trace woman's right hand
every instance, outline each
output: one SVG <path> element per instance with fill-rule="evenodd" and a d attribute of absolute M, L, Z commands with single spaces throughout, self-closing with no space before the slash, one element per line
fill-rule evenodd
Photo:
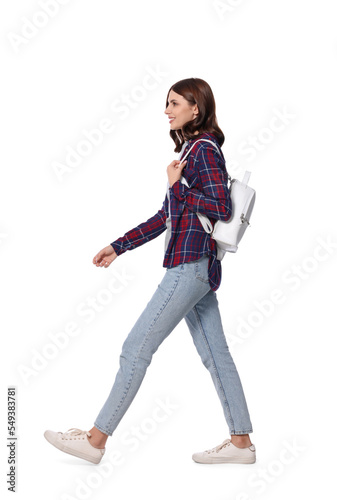
<path fill-rule="evenodd" d="M 97 267 L 103 267 L 103 265 L 106 269 L 117 257 L 116 253 L 111 245 L 108 245 L 108 246 L 102 249 L 93 259 L 93 264 Z"/>
<path fill-rule="evenodd" d="M 171 188 L 175 182 L 180 180 L 182 175 L 182 172 L 185 167 L 187 163 L 187 159 L 182 163 L 178 160 L 173 160 L 167 168 L 168 181 Z"/>

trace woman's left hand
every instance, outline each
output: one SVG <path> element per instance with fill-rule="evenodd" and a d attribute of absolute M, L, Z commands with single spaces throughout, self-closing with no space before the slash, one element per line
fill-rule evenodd
<path fill-rule="evenodd" d="M 180 166 L 180 161 L 178 160 L 174 160 L 167 168 L 168 181 L 171 188 L 175 182 L 180 180 L 182 173 L 183 168 L 186 166 L 187 160 L 185 160 Z"/>

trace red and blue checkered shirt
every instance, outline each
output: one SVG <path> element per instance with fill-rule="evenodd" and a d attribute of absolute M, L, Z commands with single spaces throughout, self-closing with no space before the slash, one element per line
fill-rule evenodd
<path fill-rule="evenodd" d="M 203 133 L 197 138 L 185 142 L 186 146 L 184 152 L 190 151 L 183 174 L 188 183 L 189 187 L 179 181 L 175 182 L 169 190 L 171 215 L 171 236 L 164 256 L 163 267 L 171 268 L 183 263 L 200 259 L 205 254 L 209 255 L 208 274 L 211 289 L 215 291 L 219 288 L 221 281 L 221 262 L 217 258 L 216 242 L 203 228 L 196 213 L 205 214 L 210 220 L 213 226 L 216 220 L 227 221 L 231 215 L 231 205 L 230 194 L 227 186 L 228 176 L 224 156 L 215 135 L 210 133 Z M 118 256 L 127 250 L 131 250 L 157 237 L 166 230 L 166 219 L 169 215 L 169 202 L 167 194 L 161 209 L 152 217 L 113 242 L 111 244 Z M 193 142 L 202 138 L 207 139 L 216 143 L 220 151 L 220 154 L 213 145 L 207 142 L 199 142 L 193 146 Z"/>

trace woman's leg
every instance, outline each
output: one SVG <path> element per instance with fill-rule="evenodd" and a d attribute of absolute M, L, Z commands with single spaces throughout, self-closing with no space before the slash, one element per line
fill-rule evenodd
<path fill-rule="evenodd" d="M 186 316 L 185 319 L 193 339 L 194 343 L 203 363 L 210 373 L 218 395 L 220 399 L 232 439 L 233 444 L 239 447 L 249 446 L 251 444 L 248 434 L 253 432 L 252 426 L 241 382 L 234 362 L 228 348 L 222 325 L 216 294 L 214 291 L 210 290 L 191 310 Z"/>
<path fill-rule="evenodd" d="M 97 438 L 97 432 L 111 436 L 137 393 L 153 356 L 159 346 L 175 327 L 210 289 L 208 282 L 198 279 L 196 271 L 196 260 L 166 270 L 165 275 L 154 294 L 127 337 L 123 344 L 120 359 L 120 367 L 109 395 L 94 423 L 95 428 L 94 432 Z M 208 257 L 204 257 L 197 262 L 202 262 L 205 269 L 208 261 Z"/>

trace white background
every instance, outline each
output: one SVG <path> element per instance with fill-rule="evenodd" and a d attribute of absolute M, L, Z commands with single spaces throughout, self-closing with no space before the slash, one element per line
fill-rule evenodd
<path fill-rule="evenodd" d="M 336 162 L 336 38 L 334 1 L 242 0 L 134 1 L 81 0 L 62 1 L 57 12 L 41 15 L 48 1 L 1 2 L 1 201 L 0 214 L 1 338 L 1 495 L 7 493 L 7 386 L 17 386 L 17 494 L 18 499 L 131 498 L 163 499 L 182 498 L 232 500 L 296 498 L 332 494 L 336 415 L 333 388 L 335 356 L 336 260 L 335 174 Z M 236 255 L 227 254 L 222 263 L 223 280 L 218 295 L 225 332 L 244 387 L 254 430 L 251 438 L 258 451 L 255 465 L 202 465 L 192 462 L 191 453 L 213 447 L 230 436 L 211 378 L 199 359 L 185 322 L 180 324 L 158 349 L 137 396 L 107 445 L 106 454 L 99 467 L 58 451 L 42 437 L 46 429 L 65 431 L 72 427 L 90 429 L 111 388 L 118 367 L 121 344 L 163 277 L 163 236 L 119 257 L 108 269 L 97 268 L 91 261 L 98 251 L 156 213 L 165 197 L 167 165 L 177 157 L 164 111 L 168 89 L 178 80 L 191 77 L 206 79 L 214 93 L 219 124 L 226 138 L 223 148 L 229 173 L 239 177 L 248 168 L 257 197 L 252 223 Z M 56 175 L 55 162 L 65 163 L 67 152 L 85 138 L 82 130 L 92 131 L 107 117 L 116 127 L 60 178 Z M 63 334 L 64 347 L 51 348 L 52 338 L 73 321 L 78 328 L 76 337 Z M 78 310 L 92 297 L 107 302 L 87 320 Z M 162 423 L 151 418 L 159 400 L 173 405 Z M 143 434 L 135 449 L 121 440 L 137 425 Z M 117 111 L 126 95 L 130 99 L 123 111 Z M 112 466 L 114 451 L 121 460 Z M 248 141 L 256 140 L 248 155 Z M 144 77 L 154 88 L 144 88 Z M 115 293 L 106 294 L 110 282 Z"/>

